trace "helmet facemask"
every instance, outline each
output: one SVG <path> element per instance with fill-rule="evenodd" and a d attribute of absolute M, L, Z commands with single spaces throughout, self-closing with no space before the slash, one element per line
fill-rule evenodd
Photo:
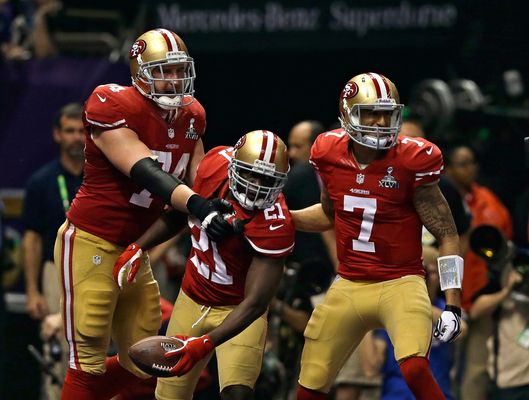
<path fill-rule="evenodd" d="M 351 108 L 347 107 L 345 100 L 343 106 L 348 115 L 342 115 L 339 119 L 343 128 L 354 141 L 364 146 L 378 150 L 382 150 L 389 149 L 397 143 L 397 139 L 402 122 L 402 113 L 403 105 L 396 103 L 394 99 L 377 99 L 374 104 L 354 104 Z M 360 124 L 362 113 L 365 110 L 376 112 L 391 112 L 389 127 L 370 126 Z"/>
<path fill-rule="evenodd" d="M 265 209 L 273 206 L 282 190 L 287 178 L 287 174 L 276 170 L 276 164 L 259 160 L 255 160 L 253 165 L 237 159 L 235 153 L 231 160 L 228 168 L 229 186 L 233 195 L 243 208 L 251 210 L 260 209 Z"/>
<path fill-rule="evenodd" d="M 155 102 L 162 108 L 168 110 L 189 105 L 194 101 L 194 81 L 196 77 L 193 58 L 189 57 L 184 51 L 173 51 L 167 53 L 167 58 L 149 62 L 141 63 L 141 61 L 136 79 L 132 81 L 141 93 Z M 183 71 L 183 75 L 175 78 L 164 76 L 168 73 L 163 71 L 172 67 L 180 67 Z M 155 82 L 169 82 L 172 84 L 172 92 L 157 92 Z M 150 93 L 147 93 L 143 88 L 150 88 Z"/>

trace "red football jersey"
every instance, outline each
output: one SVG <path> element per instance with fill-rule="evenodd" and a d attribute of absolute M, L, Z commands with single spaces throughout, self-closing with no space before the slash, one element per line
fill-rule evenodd
<path fill-rule="evenodd" d="M 422 224 L 412 202 L 414 189 L 420 185 L 437 181 L 443 168 L 442 154 L 437 146 L 424 139 L 399 136 L 397 145 L 388 150 L 383 158 L 375 160 L 362 170 L 350 153 L 349 148 L 350 139 L 345 131 L 338 129 L 320 135 L 312 146 L 311 161 L 318 171 L 333 203 L 335 211 L 335 223 L 338 258 L 340 262 L 338 272 L 342 277 L 353 280 L 388 280 L 411 274 L 425 275 L 421 259 L 422 249 L 421 238 Z"/>
<path fill-rule="evenodd" d="M 175 118 L 168 122 L 160 115 L 157 106 L 138 92 L 135 88 L 110 84 L 97 87 L 86 102 L 83 116 L 86 138 L 85 156 L 86 158 L 84 180 L 67 214 L 70 221 L 81 229 L 114 243 L 125 246 L 137 239 L 160 215 L 165 205 L 161 199 L 156 197 L 116 169 L 94 143 L 91 137 L 92 128 L 115 129 L 121 127 L 127 127 L 135 131 L 141 141 L 145 143 L 157 156 L 163 170 L 183 179 L 196 144 L 204 132 L 206 123 L 204 109 L 196 99 L 191 105 L 179 109 Z"/>
<path fill-rule="evenodd" d="M 192 236 L 192 248 L 186 266 L 186 270 L 182 284 L 182 290 L 196 302 L 207 306 L 236 305 L 244 299 L 244 293 L 246 276 L 254 255 L 278 258 L 290 254 L 294 246 L 295 228 L 283 195 L 280 194 L 274 206 L 264 210 L 249 211 L 245 209 L 234 199 L 229 199 L 235 210 L 235 218 L 250 220 L 245 226 L 244 235 L 232 235 L 217 243 L 211 240 L 203 230 L 199 229 L 198 220 L 189 218 Z M 227 167 L 232 154 L 233 147 L 217 147 L 208 152 L 200 164 L 193 189 L 205 198 L 214 197 L 225 198 L 229 192 Z"/>

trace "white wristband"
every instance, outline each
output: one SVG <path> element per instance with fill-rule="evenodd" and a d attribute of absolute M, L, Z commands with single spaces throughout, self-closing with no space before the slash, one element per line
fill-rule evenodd
<path fill-rule="evenodd" d="M 464 261 L 462 257 L 455 255 L 450 255 L 448 256 L 438 257 L 437 259 L 440 283 L 441 290 L 444 291 L 448 289 L 461 289 L 462 285 L 464 269 Z"/>

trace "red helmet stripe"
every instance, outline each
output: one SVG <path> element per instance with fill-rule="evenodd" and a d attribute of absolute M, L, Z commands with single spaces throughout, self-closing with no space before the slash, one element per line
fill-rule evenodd
<path fill-rule="evenodd" d="M 270 162 L 273 163 L 274 163 L 275 159 L 276 151 L 277 150 L 278 138 L 275 134 L 271 133 L 270 134 L 272 135 L 273 139 L 273 145 L 270 158 Z"/>
<path fill-rule="evenodd" d="M 262 130 L 263 134 L 263 139 L 260 156 L 260 160 L 271 163 L 274 162 L 275 156 L 275 150 L 277 147 L 277 139 L 272 132 L 266 130 Z"/>
<path fill-rule="evenodd" d="M 263 137 L 260 154 L 259 156 L 259 160 L 263 161 L 265 159 L 266 151 L 266 150 L 268 146 L 268 136 L 266 133 L 266 131 L 263 131 Z"/>
<path fill-rule="evenodd" d="M 166 42 L 169 51 L 177 51 L 179 50 L 177 42 L 174 33 L 168 30 L 164 29 L 157 29 L 157 33 L 158 32 L 162 35 Z"/>
<path fill-rule="evenodd" d="M 377 97 L 380 98 L 388 98 L 389 96 L 389 87 L 381 75 L 374 73 L 368 73 L 374 84 L 377 93 Z"/>
<path fill-rule="evenodd" d="M 391 91 L 389 86 L 388 81 L 386 77 L 382 75 L 379 76 L 381 77 L 385 87 L 387 95 L 387 97 L 391 98 Z"/>

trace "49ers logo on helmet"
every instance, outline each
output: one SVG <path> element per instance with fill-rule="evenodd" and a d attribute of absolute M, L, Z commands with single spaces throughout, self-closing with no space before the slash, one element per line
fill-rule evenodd
<path fill-rule="evenodd" d="M 242 136 L 237 142 L 235 146 L 234 145 L 234 150 L 236 150 L 240 148 L 245 144 L 246 140 L 246 136 Z"/>
<path fill-rule="evenodd" d="M 132 46 L 130 51 L 129 54 L 129 58 L 133 59 L 144 52 L 147 46 L 146 42 L 143 40 L 137 40 Z"/>
<path fill-rule="evenodd" d="M 342 97 L 346 99 L 349 99 L 353 97 L 357 94 L 359 90 L 358 85 L 354 82 L 349 82 L 351 83 L 347 83 L 342 92 Z"/>

